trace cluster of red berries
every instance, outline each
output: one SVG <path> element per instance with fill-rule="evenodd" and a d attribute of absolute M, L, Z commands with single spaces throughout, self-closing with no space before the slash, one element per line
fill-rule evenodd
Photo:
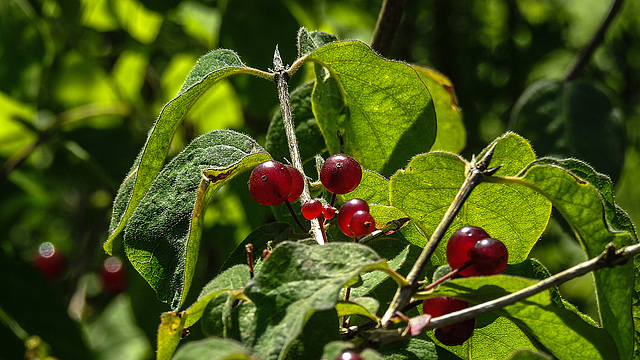
<path fill-rule="evenodd" d="M 302 174 L 294 167 L 270 160 L 260 164 L 253 170 L 249 180 L 249 191 L 253 199 L 261 205 L 272 206 L 297 200 L 301 195 L 304 185 Z M 359 184 L 362 178 L 362 168 L 356 159 L 344 154 L 336 154 L 327 158 L 320 170 L 320 181 L 327 190 L 334 194 L 345 194 L 354 190 Z M 369 207 L 365 200 L 357 199 L 351 199 L 341 206 L 337 220 L 340 230 L 349 237 L 357 237 L 369 234 L 375 229 L 375 221 L 369 212 Z M 330 204 L 323 204 L 319 199 L 309 199 L 301 206 L 301 212 L 305 219 L 310 220 L 322 217 L 326 220 L 333 219 L 336 209 Z"/>
<path fill-rule="evenodd" d="M 451 237 L 447 245 L 446 254 L 449 265 L 453 270 L 463 268 L 458 274 L 465 276 L 496 275 L 504 272 L 508 259 L 508 252 L 506 247 L 501 241 L 491 238 L 486 231 L 481 228 L 473 226 L 467 226 L 457 230 Z M 471 319 L 436 329 L 434 335 L 439 341 L 446 345 L 453 346 L 462 344 L 472 335 L 475 325 L 475 319 Z M 440 316 L 467 308 L 467 302 L 452 297 L 438 297 L 423 300 L 423 312 L 434 317 Z"/>

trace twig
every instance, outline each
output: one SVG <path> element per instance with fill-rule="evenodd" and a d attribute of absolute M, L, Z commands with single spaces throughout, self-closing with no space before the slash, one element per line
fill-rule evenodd
<path fill-rule="evenodd" d="M 577 56 L 572 65 L 564 76 L 564 81 L 567 82 L 573 80 L 577 74 L 589 61 L 594 52 L 603 40 L 606 32 L 615 17 L 621 8 L 624 0 L 615 0 L 611 7 L 607 16 L 601 26 L 588 44 L 584 46 Z"/>
<path fill-rule="evenodd" d="M 467 176 L 458 193 L 428 242 L 425 246 L 406 278 L 410 285 L 398 289 L 389 307 L 381 319 L 382 328 L 390 325 L 390 321 L 397 311 L 404 307 L 418 288 L 418 281 L 424 270 L 431 256 L 435 250 L 446 231 L 455 218 L 460 209 L 474 188 L 481 182 L 483 177 L 492 175 L 498 168 L 487 169 L 495 148 L 495 144 L 487 152 L 482 159 L 476 161 L 474 157 L 469 165 Z"/>
<path fill-rule="evenodd" d="M 288 70 L 284 67 L 277 45 L 276 47 L 273 60 L 273 69 L 274 77 L 277 87 L 280 106 L 292 164 L 302 175 L 304 171 L 298 146 L 290 103 L 290 99 L 288 85 L 289 75 Z M 323 244 L 322 232 L 317 218 L 310 221 L 311 227 L 310 232 L 313 239 L 320 244 Z M 304 183 L 304 187 L 300 199 L 303 204 L 311 198 L 309 188 L 308 179 L 303 175 Z"/>
<path fill-rule="evenodd" d="M 380 10 L 376 25 L 371 42 L 371 47 L 383 56 L 387 56 L 391 48 L 392 42 L 402 17 L 406 1 L 407 0 L 384 0 Z"/>

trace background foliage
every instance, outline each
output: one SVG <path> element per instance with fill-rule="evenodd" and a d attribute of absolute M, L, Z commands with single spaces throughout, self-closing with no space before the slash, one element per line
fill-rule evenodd
<path fill-rule="evenodd" d="M 24 345 L 9 326 L 12 317 L 27 334 L 39 334 L 60 358 L 85 358 L 89 352 L 102 359 L 152 357 L 159 314 L 167 309 L 133 269 L 129 269 L 129 291 L 114 298 L 102 290 L 96 276 L 105 257 L 101 244 L 106 238 L 113 197 L 164 104 L 175 96 L 198 57 L 217 47 L 234 49 L 248 66 L 264 70 L 270 67 L 274 45 L 279 43 L 284 62 L 292 62 L 296 54 L 294 34 L 300 26 L 335 33 L 341 38 L 369 42 L 381 1 L 199 1 L 105 0 L 95 1 L 12 0 L 0 2 L 0 210 L 0 277 L 2 281 L 0 337 L 7 339 L 6 358 L 23 357 Z M 462 155 L 468 158 L 500 134 L 525 124 L 528 111 L 518 100 L 534 84 L 547 90 L 532 95 L 566 96 L 568 105 L 576 92 L 558 94 L 554 84 L 561 80 L 580 48 L 588 42 L 609 9 L 609 2 L 541 0 L 479 0 L 471 2 L 431 1 L 409 2 L 389 57 L 436 69 L 449 77 L 454 86 L 468 136 Z M 597 93 L 611 100 L 611 132 L 604 133 L 589 121 L 589 114 L 569 114 L 573 129 L 588 129 L 580 147 L 571 146 L 576 132 L 555 130 L 553 122 L 535 125 L 521 135 L 531 139 L 539 156 L 558 154 L 583 158 L 614 179 L 617 202 L 640 224 L 640 188 L 635 183 L 640 175 L 640 32 L 640 4 L 627 1 L 603 42 L 577 80 L 589 79 L 591 85 L 583 93 Z M 228 128 L 246 133 L 263 143 L 278 100 L 272 84 L 246 75 L 223 81 L 198 101 L 174 137 L 169 156 L 174 156 L 195 137 L 209 130 Z M 199 288 L 217 272 L 228 254 L 254 229 L 272 216 L 269 209 L 253 203 L 246 190 L 246 173 L 219 190 L 224 196 L 215 197 L 207 209 L 194 288 Z M 574 241 L 563 232 L 563 223 L 552 223 L 532 252 L 554 272 L 581 260 Z M 41 242 L 50 242 L 69 258 L 70 267 L 61 282 L 48 283 L 28 265 Z M 586 276 L 560 288 L 565 295 L 589 313 L 593 290 Z M 292 87 L 309 79 L 300 73 L 292 79 Z M 198 326 L 186 341 L 202 339 Z M 213 234 L 226 241 L 206 241 Z M 55 336 L 62 328 L 68 337 Z M 585 86 L 576 83 L 578 95 Z M 116 242 L 116 255 L 123 253 Z M 58 328 L 49 328 L 53 318 Z"/>

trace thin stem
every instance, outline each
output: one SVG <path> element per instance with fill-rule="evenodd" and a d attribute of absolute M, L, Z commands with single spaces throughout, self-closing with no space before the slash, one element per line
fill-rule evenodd
<path fill-rule="evenodd" d="M 309 231 L 301 222 L 292 207 L 291 203 L 287 200 L 285 200 L 285 203 L 288 209 L 294 220 L 300 229 L 305 233 Z"/>
<path fill-rule="evenodd" d="M 371 47 L 383 56 L 387 56 L 391 48 L 392 42 L 401 20 L 405 6 L 406 0 L 384 0 L 376 24 L 371 43 Z"/>
<path fill-rule="evenodd" d="M 248 265 L 249 266 L 250 278 L 254 278 L 254 267 L 253 252 L 252 254 L 253 249 L 253 245 L 250 243 L 245 246 L 245 247 L 247 255 Z"/>
<path fill-rule="evenodd" d="M 483 177 L 492 175 L 498 168 L 487 169 L 494 151 L 495 145 L 487 151 L 482 159 L 477 162 L 474 158 L 469 165 L 469 170 L 466 179 L 441 221 L 434 231 L 430 239 L 423 249 L 419 257 L 414 264 L 407 277 L 410 286 L 399 288 L 386 312 L 381 319 L 381 324 L 384 328 L 390 325 L 390 321 L 397 311 L 404 307 L 418 288 L 418 281 L 424 270 L 431 256 L 450 225 L 474 188 L 481 182 Z"/>
<path fill-rule="evenodd" d="M 450 279 L 461 272 L 462 271 L 472 265 L 471 261 L 468 261 L 460 267 L 451 271 L 447 274 L 443 276 L 436 281 L 433 282 L 421 289 L 421 291 L 427 291 L 435 288 L 446 281 Z"/>
<path fill-rule="evenodd" d="M 288 86 L 289 74 L 284 66 L 277 45 L 273 57 L 274 77 L 277 87 L 280 106 L 292 164 L 302 175 L 304 171 L 298 146 L 290 103 L 290 99 Z M 320 229 L 319 221 L 316 218 L 310 221 L 311 227 L 310 231 L 311 235 L 319 244 L 323 243 L 322 233 Z M 311 199 L 309 188 L 308 179 L 304 175 L 304 187 L 300 198 L 301 204 Z"/>
<path fill-rule="evenodd" d="M 605 34 L 615 17 L 619 12 L 623 4 L 624 0 L 615 0 L 611 7 L 607 16 L 601 26 L 588 44 L 583 47 L 564 77 L 564 81 L 568 82 L 574 79 L 579 71 L 590 61 L 592 55 L 604 39 Z"/>

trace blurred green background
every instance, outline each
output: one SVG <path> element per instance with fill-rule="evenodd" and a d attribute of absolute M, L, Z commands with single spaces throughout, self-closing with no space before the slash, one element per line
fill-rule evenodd
<path fill-rule="evenodd" d="M 300 26 L 336 34 L 342 39 L 370 41 L 382 0 L 227 1 L 135 0 L 0 0 L 0 293 L 0 338 L 7 339 L 0 359 L 24 357 L 26 336 L 39 334 L 50 347 L 52 355 L 62 358 L 136 359 L 153 357 L 159 314 L 169 307 L 156 301 L 150 287 L 128 268 L 128 291 L 115 296 L 104 290 L 98 278 L 106 256 L 100 247 L 106 236 L 112 200 L 163 105 L 175 95 L 197 58 L 218 46 L 235 50 L 247 65 L 264 70 L 270 67 L 274 47 L 278 43 L 285 63 L 292 63 L 296 57 L 295 34 Z M 511 116 L 515 104 L 528 86 L 541 79 L 561 80 L 581 48 L 591 40 L 612 4 L 604 1 L 518 0 L 434 1 L 409 1 L 388 57 L 438 69 L 452 80 L 467 129 L 467 145 L 462 154 L 467 158 L 512 127 Z M 588 65 L 576 77 L 604 89 L 622 120 L 620 137 L 614 139 L 621 152 L 604 160 L 596 169 L 613 169 L 617 202 L 640 224 L 640 56 L 640 3 L 627 1 Z M 174 138 L 169 156 L 176 155 L 193 137 L 212 129 L 232 128 L 249 134 L 263 143 L 270 119 L 278 104 L 274 85 L 263 80 L 240 76 L 220 83 L 191 110 Z M 214 275 L 227 254 L 254 228 L 273 216 L 249 198 L 243 178 L 226 187 L 211 203 L 206 215 L 201 256 L 191 297 Z M 583 260 L 580 249 L 559 223 L 553 222 L 533 252 L 554 272 Z M 60 279 L 48 282 L 30 265 L 41 243 L 51 242 L 69 265 Z M 563 287 L 564 295 L 593 315 L 593 293 L 588 276 Z M 542 143 L 540 148 L 533 144 L 539 155 L 557 154 Z M 596 131 L 590 147 L 597 150 L 603 146 Z M 292 87 L 305 81 L 303 72 L 292 78 Z M 189 339 L 201 337 L 197 325 Z M 214 234 L 218 241 L 207 241 Z"/>

